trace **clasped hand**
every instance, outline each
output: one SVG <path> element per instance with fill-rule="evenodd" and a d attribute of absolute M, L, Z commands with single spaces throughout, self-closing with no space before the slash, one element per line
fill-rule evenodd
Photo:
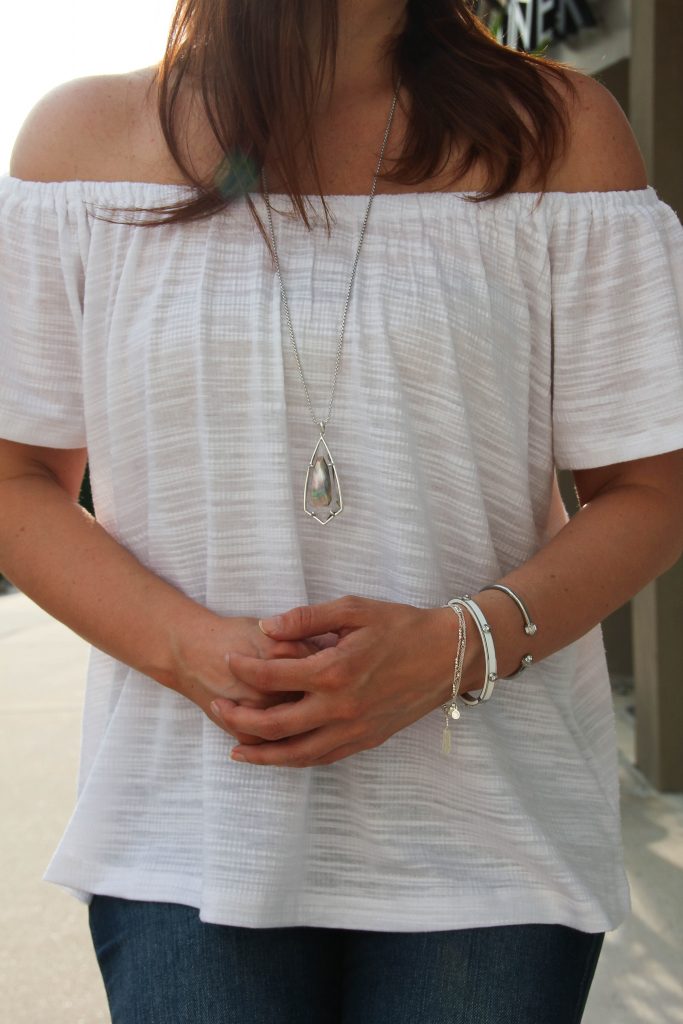
<path fill-rule="evenodd" d="M 266 707 L 247 707 L 226 699 L 216 698 L 221 725 L 236 736 L 246 735 L 264 742 L 242 743 L 231 752 L 234 759 L 254 764 L 296 767 L 328 765 L 357 752 L 377 746 L 449 699 L 457 638 L 457 624 L 450 608 L 423 608 L 348 595 L 329 603 L 295 608 L 274 619 L 263 620 L 260 627 L 267 636 L 280 641 L 298 641 L 327 634 L 336 634 L 337 642 L 299 658 L 259 658 L 232 651 L 229 657 L 229 673 L 243 684 L 279 702 Z"/>

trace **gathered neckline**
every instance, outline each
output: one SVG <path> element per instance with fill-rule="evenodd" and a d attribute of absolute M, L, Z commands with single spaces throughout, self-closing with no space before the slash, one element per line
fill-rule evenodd
<path fill-rule="evenodd" d="M 140 189 L 159 192 L 172 190 L 191 193 L 195 190 L 190 184 L 155 182 L 143 182 L 130 180 L 72 179 L 51 182 L 35 181 L 15 177 L 8 174 L 3 176 L 9 182 L 42 190 L 64 188 L 86 187 L 90 190 L 115 191 L 117 187 L 123 190 Z M 518 197 L 522 200 L 536 199 L 540 196 L 577 197 L 603 196 L 607 197 L 630 196 L 644 196 L 655 192 L 653 185 L 648 185 L 644 188 L 633 189 L 589 190 L 569 192 L 560 190 L 543 192 L 537 191 L 512 191 L 496 198 L 485 201 L 498 203 Z M 397 193 L 375 193 L 374 201 L 393 201 L 427 197 L 452 198 L 482 195 L 479 190 L 433 190 L 429 191 Z M 325 200 L 338 201 L 363 201 L 367 203 L 370 198 L 369 194 L 355 193 L 325 194 Z M 288 198 L 285 193 L 271 193 L 270 198 L 275 201 Z M 260 192 L 247 192 L 252 199 L 266 201 Z M 320 194 L 303 194 L 302 199 L 320 200 Z"/>

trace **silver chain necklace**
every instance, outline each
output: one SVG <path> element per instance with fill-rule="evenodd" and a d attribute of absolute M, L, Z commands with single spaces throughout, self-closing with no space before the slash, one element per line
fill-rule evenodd
<path fill-rule="evenodd" d="M 292 345 L 297 365 L 313 420 L 320 435 L 308 465 L 304 487 L 304 512 L 324 525 L 340 514 L 343 508 L 341 488 L 335 464 L 324 436 L 327 424 L 330 419 L 336 383 L 340 365 L 348 309 L 367 224 L 375 193 L 386 146 L 390 133 L 400 87 L 399 79 L 394 97 L 369 198 L 354 262 L 343 314 L 337 350 L 334 376 L 326 420 L 319 420 L 314 411 L 304 375 L 294 334 L 287 296 L 283 283 L 273 224 L 271 204 L 266 182 L 265 169 L 261 173 L 263 192 L 265 199 L 276 267 Z"/>

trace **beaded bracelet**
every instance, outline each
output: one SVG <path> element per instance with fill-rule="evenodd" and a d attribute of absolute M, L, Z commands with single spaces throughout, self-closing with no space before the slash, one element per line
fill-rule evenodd
<path fill-rule="evenodd" d="M 445 718 L 441 749 L 443 754 L 449 754 L 451 750 L 451 741 L 450 726 L 451 720 L 456 720 L 460 718 L 460 712 L 456 703 L 461 681 L 463 664 L 467 638 L 465 617 L 461 607 L 452 605 L 448 604 L 457 615 L 459 621 L 457 653 L 456 653 L 452 686 L 452 696 L 450 701 L 442 705 Z"/>

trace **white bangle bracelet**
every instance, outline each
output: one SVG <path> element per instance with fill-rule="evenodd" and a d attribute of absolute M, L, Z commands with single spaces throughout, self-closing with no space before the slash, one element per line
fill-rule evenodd
<path fill-rule="evenodd" d="M 465 607 L 470 612 L 481 637 L 484 656 L 484 682 L 478 697 L 473 697 L 466 693 L 460 695 L 463 702 L 470 706 L 475 706 L 491 698 L 497 677 L 497 662 L 491 628 L 483 612 L 468 593 L 460 597 L 449 600 L 447 604 L 452 607 L 457 604 Z"/>

